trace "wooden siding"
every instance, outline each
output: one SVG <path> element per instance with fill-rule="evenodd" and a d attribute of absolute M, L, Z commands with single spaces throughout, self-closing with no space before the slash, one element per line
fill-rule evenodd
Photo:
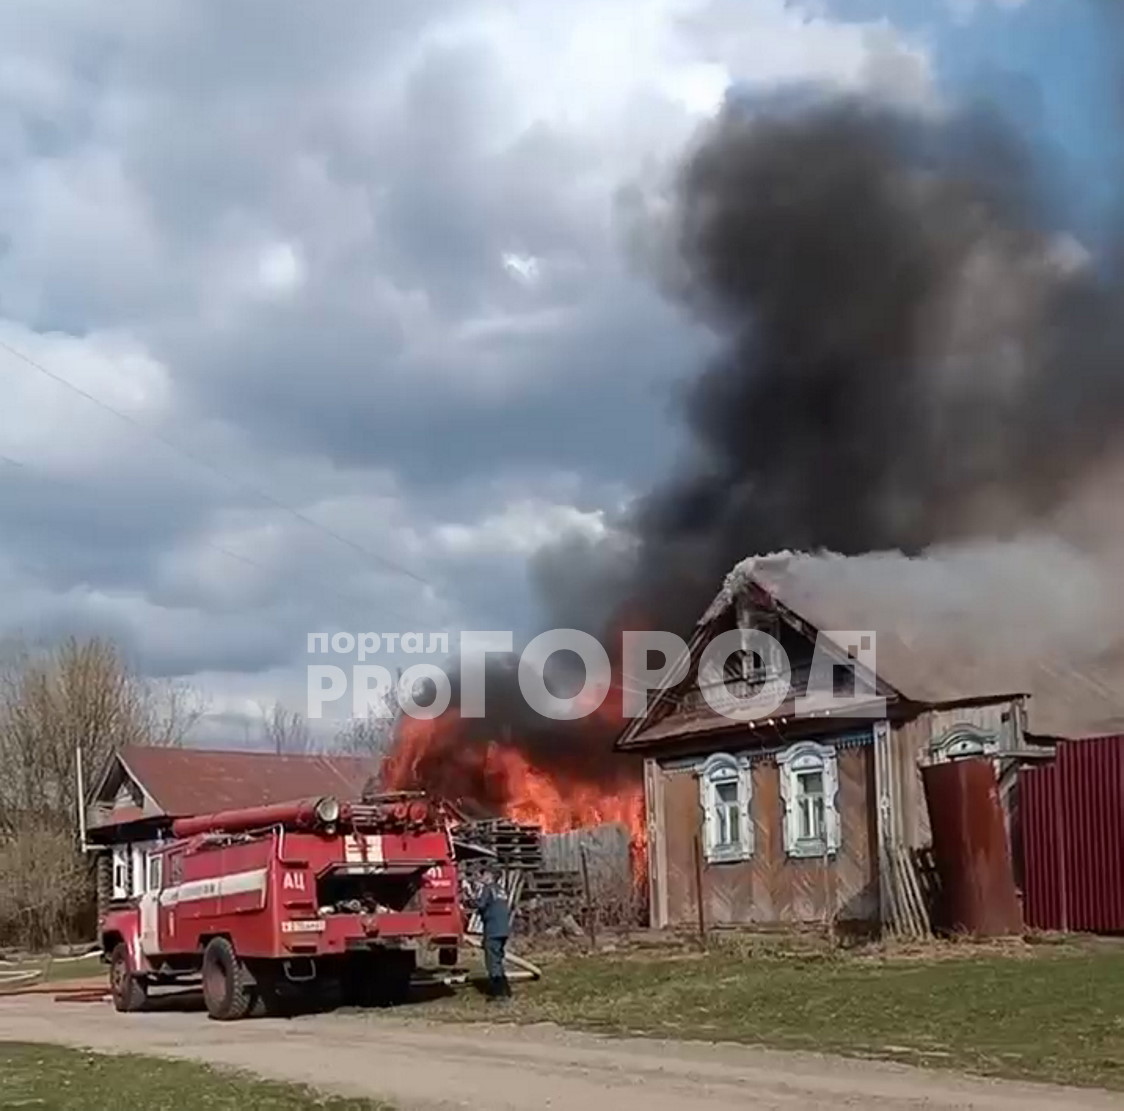
<path fill-rule="evenodd" d="M 655 758 L 646 758 L 644 764 L 645 807 L 647 818 L 647 867 L 649 891 L 649 911 L 651 924 L 657 928 L 664 928 L 668 923 L 666 844 L 663 832 L 665 828 L 664 799 L 659 764 Z"/>
<path fill-rule="evenodd" d="M 870 746 L 843 748 L 838 753 L 839 789 L 838 805 L 842 824 L 842 851 L 826 865 L 821 859 L 789 860 L 784 851 L 779 770 L 773 758 L 759 759 L 753 766 L 752 814 L 755 828 L 755 853 L 750 861 L 702 865 L 703 908 L 707 925 L 792 924 L 825 921 L 831 916 L 843 921 L 877 920 L 879 910 L 873 753 Z M 702 829 L 697 772 L 691 767 L 649 767 L 651 787 L 660 821 L 653 823 L 653 914 L 657 925 L 694 925 L 699 921 L 694 847 Z"/>
<path fill-rule="evenodd" d="M 930 710 L 927 714 L 932 740 L 938 739 L 955 726 L 966 725 L 997 735 L 1000 751 L 1021 745 L 1021 738 L 1017 723 L 1016 704 L 1012 699 L 973 705 Z"/>
<path fill-rule="evenodd" d="M 96 858 L 95 869 L 95 880 L 97 915 L 97 920 L 99 928 L 104 919 L 112 898 L 113 889 L 112 876 L 112 855 L 108 853 L 102 853 Z"/>
<path fill-rule="evenodd" d="M 967 725 L 999 736 L 1001 750 L 1021 744 L 1016 703 L 1009 700 L 996 702 L 925 711 L 911 721 L 898 723 L 892 727 L 891 744 L 894 812 L 896 816 L 893 843 L 915 848 L 927 845 L 931 840 L 930 822 L 920 771 L 921 762 L 928 758 L 931 744 L 942 737 L 955 726 Z"/>
<path fill-rule="evenodd" d="M 929 713 L 923 713 L 920 717 L 891 727 L 890 743 L 889 798 L 891 808 L 891 827 L 887 830 L 888 844 L 918 848 L 930 843 L 930 826 L 919 764 L 920 759 L 927 753 L 932 734 Z"/>
<path fill-rule="evenodd" d="M 88 832 L 105 831 L 111 835 L 113 827 L 152 818 L 161 818 L 162 812 L 147 795 L 142 785 L 129 774 L 116 756 L 112 756 L 108 771 L 103 777 L 93 798 L 86 807 L 86 824 Z"/>

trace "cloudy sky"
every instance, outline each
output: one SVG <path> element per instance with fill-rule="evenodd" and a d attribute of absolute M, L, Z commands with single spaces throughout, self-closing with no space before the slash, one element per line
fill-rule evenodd
<path fill-rule="evenodd" d="M 704 361 L 711 339 L 659 296 L 632 231 L 697 127 L 729 94 L 810 82 L 885 97 L 911 111 L 930 112 L 965 96 L 988 96 L 1061 145 L 1074 171 L 1095 176 L 1105 122 L 1086 112 L 1094 22 L 1061 0 L 574 0 L 335 0 L 327 4 L 214 0 L 9 0 L 0 7 L 0 628 L 36 639 L 98 631 L 115 637 L 147 673 L 188 678 L 209 692 L 215 713 L 241 713 L 279 697 L 302 709 L 308 632 L 531 627 L 536 611 L 526 563 L 541 546 L 571 531 L 594 536 L 683 449 L 673 397 Z"/>

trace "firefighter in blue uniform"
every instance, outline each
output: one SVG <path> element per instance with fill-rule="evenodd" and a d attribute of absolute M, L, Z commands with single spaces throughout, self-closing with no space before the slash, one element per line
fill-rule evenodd
<path fill-rule="evenodd" d="M 507 898 L 499 884 L 499 876 L 494 869 L 489 868 L 484 871 L 481 884 L 470 903 L 480 914 L 483 939 L 483 947 L 490 999 L 505 999 L 511 997 L 511 989 L 505 973 L 505 950 L 510 931 L 510 913 Z"/>

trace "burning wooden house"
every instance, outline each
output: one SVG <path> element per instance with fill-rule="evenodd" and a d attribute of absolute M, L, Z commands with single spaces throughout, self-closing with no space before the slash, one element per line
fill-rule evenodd
<path fill-rule="evenodd" d="M 617 739 L 616 750 L 644 757 L 650 916 L 653 925 L 732 925 L 828 922 L 891 926 L 900 907 L 919 901 L 920 878 L 912 871 L 912 852 L 930 842 L 930 823 L 919 766 L 978 755 L 994 758 L 1002 792 L 1013 791 L 1019 765 L 1050 755 L 1057 740 L 1124 732 L 1124 695 L 1105 677 L 1054 661 L 982 658 L 949 624 L 937 630 L 920 618 L 903 621 L 900 607 L 882 604 L 876 592 L 850 592 L 845 576 L 824 573 L 825 560 L 788 554 L 745 561 L 736 568 L 695 627 L 686 677 L 651 693 L 644 715 L 630 722 Z M 783 679 L 786 696 L 764 720 L 736 721 L 718 712 L 705 696 L 708 681 L 748 697 Z M 726 667 L 717 680 L 698 663 L 722 634 L 734 634 L 733 644 L 750 645 L 752 629 L 767 632 L 784 647 L 792 674 L 779 676 L 780 664 L 747 646 L 721 655 Z M 827 662 L 828 688 L 808 684 L 818 660 Z"/>
<path fill-rule="evenodd" d="M 595 912 L 605 924 L 633 925 L 643 917 L 642 898 L 646 830 L 640 760 L 613 759 L 612 742 L 621 725 L 619 689 L 583 721 L 557 722 L 536 715 L 504 685 L 514 679 L 515 671 L 493 675 L 502 712 L 493 718 L 466 719 L 454 708 L 433 719 L 399 718 L 392 746 L 379 774 L 386 789 L 421 789 L 446 800 L 465 817 L 456 834 L 466 844 L 485 850 L 501 871 L 505 888 L 519 906 L 517 927 L 532 931 L 555 927 L 564 919 L 590 918 Z M 464 869 L 471 879 L 474 866 Z"/>

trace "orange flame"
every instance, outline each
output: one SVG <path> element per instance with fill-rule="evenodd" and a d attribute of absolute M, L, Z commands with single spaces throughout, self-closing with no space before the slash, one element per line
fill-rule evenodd
<path fill-rule="evenodd" d="M 383 785 L 390 790 L 420 789 L 455 802 L 469 801 L 512 820 L 540 825 L 547 833 L 618 822 L 628 829 L 635 855 L 640 855 L 647 839 L 642 782 L 637 762 L 612 753 L 610 741 L 619 720 L 619 700 L 609 699 L 588 719 L 589 723 L 578 735 L 583 739 L 580 752 L 562 747 L 538 755 L 502 730 L 488 739 L 474 739 L 470 725 L 453 709 L 433 720 L 402 718 L 382 770 Z"/>

